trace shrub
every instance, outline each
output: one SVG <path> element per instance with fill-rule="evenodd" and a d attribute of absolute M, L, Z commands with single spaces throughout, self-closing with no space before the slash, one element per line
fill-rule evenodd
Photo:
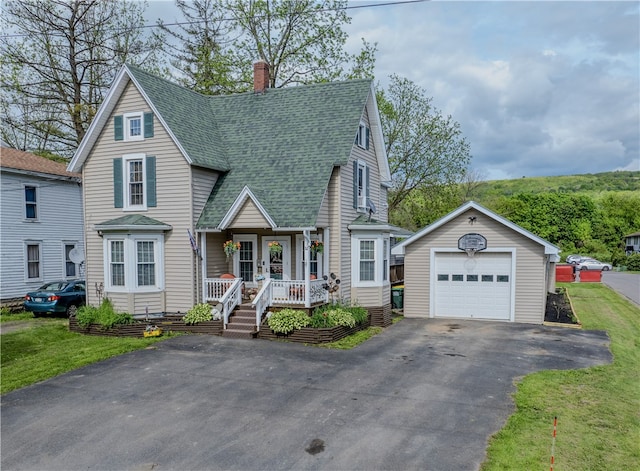
<path fill-rule="evenodd" d="M 329 310 L 322 310 L 316 309 L 310 319 L 309 327 L 316 328 L 328 328 L 333 327 L 336 325 L 332 318 L 328 314 Z"/>
<path fill-rule="evenodd" d="M 292 308 L 286 308 L 273 314 L 267 321 L 269 326 L 274 333 L 288 334 L 294 330 L 308 326 L 310 323 L 310 318 L 304 311 L 291 309 Z"/>
<path fill-rule="evenodd" d="M 186 324 L 191 325 L 196 324 L 200 322 L 209 321 L 213 319 L 212 310 L 211 306 L 206 303 L 201 303 L 192 307 L 186 314 L 183 319 Z"/>
<path fill-rule="evenodd" d="M 353 316 L 350 311 L 344 308 L 339 307 L 327 311 L 327 316 L 337 325 L 348 327 L 355 327 L 356 322 Z"/>
<path fill-rule="evenodd" d="M 640 271 L 640 253 L 636 253 L 628 256 L 626 262 L 627 269 L 633 271 Z"/>
<path fill-rule="evenodd" d="M 82 306 L 78 311 L 76 315 L 76 320 L 81 327 L 87 327 L 91 324 L 98 324 L 105 329 L 109 329 L 116 325 L 125 325 L 134 323 L 134 319 L 130 314 L 117 312 L 113 306 L 112 302 L 106 297 L 101 303 L 100 307 L 96 307 L 88 305 Z"/>
<path fill-rule="evenodd" d="M 348 309 L 351 314 L 355 320 L 357 324 L 361 324 L 366 322 L 368 318 L 368 311 L 364 307 L 358 306 L 352 306 L 348 308 Z"/>

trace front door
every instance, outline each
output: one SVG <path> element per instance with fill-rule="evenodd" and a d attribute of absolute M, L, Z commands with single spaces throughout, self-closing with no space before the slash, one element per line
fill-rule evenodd
<path fill-rule="evenodd" d="M 258 252 L 257 235 L 253 234 L 234 234 L 233 241 L 240 243 L 240 248 L 234 259 L 234 275 L 241 277 L 247 286 L 256 286 L 255 277 L 257 273 Z"/>
<path fill-rule="evenodd" d="M 289 236 L 267 236 L 262 238 L 262 256 L 264 272 L 265 277 L 275 280 L 291 280 L 291 245 Z"/>

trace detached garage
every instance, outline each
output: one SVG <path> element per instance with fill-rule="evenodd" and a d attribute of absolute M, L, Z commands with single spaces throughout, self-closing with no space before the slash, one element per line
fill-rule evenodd
<path fill-rule="evenodd" d="M 469 202 L 415 234 L 393 248 L 393 255 L 405 255 L 404 280 L 404 315 L 408 317 L 419 317 L 492 320 L 543 324 L 547 292 L 555 290 L 555 265 L 559 260 L 559 248 L 474 202 Z"/>

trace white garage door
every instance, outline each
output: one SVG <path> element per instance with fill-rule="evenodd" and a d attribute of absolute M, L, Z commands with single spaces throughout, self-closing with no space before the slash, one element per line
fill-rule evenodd
<path fill-rule="evenodd" d="M 479 319 L 510 320 L 511 308 L 511 291 L 513 287 L 511 268 L 511 253 L 501 253 L 479 252 L 472 259 L 465 253 L 437 253 L 435 257 L 434 277 L 435 281 L 434 317 L 470 318 Z"/>

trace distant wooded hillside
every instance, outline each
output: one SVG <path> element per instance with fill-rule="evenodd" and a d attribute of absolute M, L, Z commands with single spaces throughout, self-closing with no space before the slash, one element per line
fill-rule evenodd
<path fill-rule="evenodd" d="M 479 184 L 472 192 L 472 198 L 485 206 L 497 198 L 525 193 L 533 194 L 549 192 L 564 193 L 578 193 L 596 197 L 603 192 L 614 191 L 640 191 L 640 171 L 619 171 L 594 174 L 543 177 L 524 177 L 519 179 L 486 181 Z"/>

